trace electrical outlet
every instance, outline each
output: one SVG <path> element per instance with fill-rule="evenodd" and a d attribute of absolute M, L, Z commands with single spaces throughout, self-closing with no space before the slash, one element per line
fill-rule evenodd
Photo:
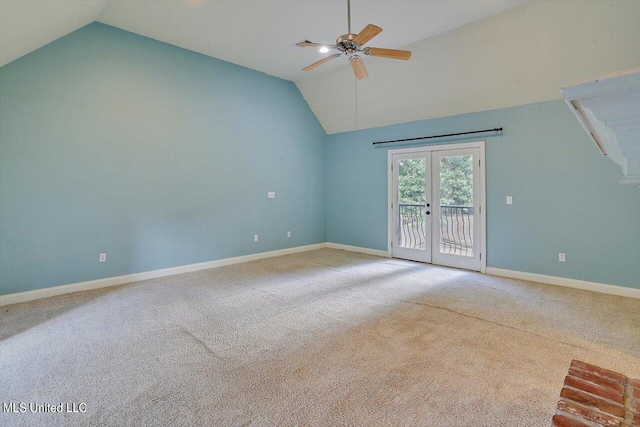
<path fill-rule="evenodd" d="M 287 237 L 290 238 L 291 236 L 291 231 L 288 231 L 287 233 Z"/>
<path fill-rule="evenodd" d="M 506 204 L 508 205 L 512 205 L 513 203 L 513 201 L 512 196 L 506 196 Z"/>
<path fill-rule="evenodd" d="M 255 235 L 254 236 L 254 242 L 258 242 L 259 240 L 259 235 L 257 234 Z"/>
<path fill-rule="evenodd" d="M 558 261 L 561 262 L 566 262 L 566 258 L 565 253 L 559 253 L 558 256 Z"/>
<path fill-rule="evenodd" d="M 102 263 L 106 262 L 106 258 L 107 254 L 105 253 L 100 253 L 99 256 L 99 262 Z"/>

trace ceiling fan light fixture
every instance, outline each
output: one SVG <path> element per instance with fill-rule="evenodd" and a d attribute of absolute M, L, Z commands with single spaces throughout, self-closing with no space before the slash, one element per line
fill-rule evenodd
<path fill-rule="evenodd" d="M 296 46 L 303 47 L 314 47 L 319 48 L 319 53 L 327 53 L 331 48 L 340 52 L 327 57 L 302 69 L 304 71 L 310 71 L 331 60 L 342 55 L 346 55 L 349 59 L 351 67 L 358 80 L 368 77 L 366 69 L 358 53 L 370 56 L 385 57 L 385 58 L 407 60 L 411 57 L 411 52 L 407 51 L 391 49 L 366 47 L 362 46 L 382 32 L 382 28 L 372 24 L 368 24 L 357 34 L 351 34 L 351 23 L 350 0 L 347 0 L 347 13 L 348 33 L 337 38 L 335 45 L 330 45 L 318 43 L 314 43 L 308 40 L 297 43 Z"/>

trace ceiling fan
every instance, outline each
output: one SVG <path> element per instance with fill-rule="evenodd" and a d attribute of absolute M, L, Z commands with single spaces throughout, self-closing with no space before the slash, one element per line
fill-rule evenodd
<path fill-rule="evenodd" d="M 319 47 L 321 53 L 325 53 L 332 49 L 340 52 L 327 57 L 308 66 L 302 69 L 304 71 L 309 71 L 314 69 L 327 62 L 344 54 L 349 58 L 350 64 L 354 72 L 357 79 L 362 79 L 367 77 L 368 73 L 358 53 L 362 53 L 366 55 L 395 59 L 408 60 L 411 56 L 411 51 L 369 47 L 362 47 L 368 42 L 382 31 L 382 28 L 372 24 L 368 24 L 359 34 L 351 34 L 351 23 L 350 0 L 347 0 L 348 29 L 348 33 L 337 38 L 335 45 L 316 43 L 306 40 L 295 45 L 301 47 Z"/>

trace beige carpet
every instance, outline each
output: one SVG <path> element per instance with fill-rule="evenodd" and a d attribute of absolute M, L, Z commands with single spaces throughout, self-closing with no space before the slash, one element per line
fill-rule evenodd
<path fill-rule="evenodd" d="M 328 425 L 491 426 L 548 426 L 568 367 L 573 357 L 640 378 L 640 301 L 489 276 L 457 270 L 326 249 L 4 307 L 0 319 L 0 396 L 3 402 L 86 403 L 86 414 L 0 414 L 0 425 L 223 426 Z"/>

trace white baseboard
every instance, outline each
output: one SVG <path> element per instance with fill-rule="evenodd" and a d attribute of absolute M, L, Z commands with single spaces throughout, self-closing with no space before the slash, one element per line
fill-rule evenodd
<path fill-rule="evenodd" d="M 302 252 L 325 248 L 330 248 L 384 257 L 390 257 L 387 251 L 333 243 L 319 243 L 309 245 L 242 256 L 150 271 L 88 281 L 46 288 L 4 295 L 0 295 L 0 306 L 25 302 L 64 294 L 126 284 L 129 283 L 219 267 Z M 487 267 L 487 274 L 492 275 L 567 287 L 608 294 L 640 299 L 640 289 L 619 286 L 539 274 Z"/>
<path fill-rule="evenodd" d="M 236 257 L 156 270 L 75 283 L 4 295 L 0 295 L 0 306 L 25 302 L 70 293 L 120 285 L 145 280 L 208 269 L 273 257 L 308 251 L 327 247 L 326 243 L 315 244 L 259 253 Z"/>
<path fill-rule="evenodd" d="M 640 289 L 600 283 L 584 281 L 580 280 L 525 272 L 509 270 L 491 267 L 487 267 L 487 274 L 497 276 L 523 280 L 541 283 L 567 287 L 601 293 L 640 299 Z"/>
<path fill-rule="evenodd" d="M 389 257 L 388 252 L 383 250 L 378 250 L 360 247 L 340 244 L 334 243 L 326 243 L 326 248 L 336 249 L 367 254 L 376 256 L 385 257 Z"/>
<path fill-rule="evenodd" d="M 492 267 L 486 267 L 486 274 L 496 276 L 524 280 L 546 284 L 561 286 L 600 293 L 640 299 L 640 289 L 599 283 L 567 278 L 503 269 Z M 334 249 L 338 249 L 355 252 L 384 257 L 390 257 L 387 251 L 359 247 L 332 243 L 326 243 L 326 247 Z"/>

